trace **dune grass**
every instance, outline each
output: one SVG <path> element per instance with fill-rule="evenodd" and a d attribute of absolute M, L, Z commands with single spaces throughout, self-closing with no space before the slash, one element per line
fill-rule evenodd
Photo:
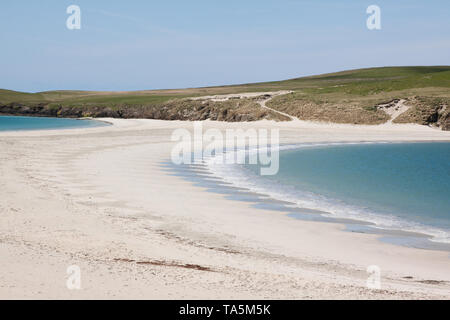
<path fill-rule="evenodd" d="M 267 104 L 272 108 L 296 116 L 301 119 L 342 123 L 369 124 L 377 124 L 385 122 L 390 118 L 375 106 L 396 99 L 411 99 L 416 96 L 440 98 L 450 97 L 450 67 L 402 67 L 392 68 L 365 69 L 350 71 L 298 80 L 299 81 L 312 81 L 321 82 L 320 86 L 300 88 L 290 95 L 277 97 Z"/>

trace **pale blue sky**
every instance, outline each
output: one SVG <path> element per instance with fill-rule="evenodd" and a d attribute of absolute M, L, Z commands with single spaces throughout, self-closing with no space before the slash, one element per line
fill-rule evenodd
<path fill-rule="evenodd" d="M 302 76 L 362 67 L 400 65 L 450 65 L 450 0 L 391 0 L 387 1 L 335 0 L 226 0 L 178 0 L 153 1 L 59 0 L 0 0 L 0 88 L 31 92 L 59 89 L 106 90 L 129 90 L 192 87 L 279 80 Z M 369 31 L 366 27 L 366 8 L 372 4 L 380 5 L 382 12 L 382 31 Z M 82 30 L 67 30 L 66 25 L 66 8 L 73 3 L 80 6 L 82 13 Z"/>

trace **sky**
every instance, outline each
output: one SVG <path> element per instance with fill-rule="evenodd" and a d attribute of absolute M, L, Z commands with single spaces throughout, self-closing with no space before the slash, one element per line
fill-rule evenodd
<path fill-rule="evenodd" d="M 310 75 L 366 67 L 409 65 L 450 65 L 450 1 L 446 0 L 368 0 L 255 0 L 178 0 L 130 0 L 126 1 L 84 0 L 0 0 L 0 88 L 20 91 L 33 92 L 52 90 L 130 90 L 183 88 L 280 80 Z M 371 5 L 378 5 L 381 11 L 381 30 L 368 30 L 366 23 L 369 16 L 365 10 Z M 81 29 L 69 30 L 65 24 L 70 15 L 66 11 L 71 4 L 81 8 Z"/>

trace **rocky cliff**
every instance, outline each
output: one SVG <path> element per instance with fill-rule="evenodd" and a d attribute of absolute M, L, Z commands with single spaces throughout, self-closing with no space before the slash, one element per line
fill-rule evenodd
<path fill-rule="evenodd" d="M 260 105 L 251 99 L 230 100 L 228 101 L 218 102 L 207 100 L 197 100 L 181 99 L 157 105 L 115 105 L 111 106 L 99 105 L 65 105 L 52 103 L 48 104 L 41 103 L 37 104 L 10 103 L 0 105 L 0 114 L 31 116 L 70 117 L 80 118 L 85 117 L 139 118 L 168 120 L 189 120 L 193 121 L 204 120 L 212 120 L 233 122 L 248 121 L 255 121 L 263 119 L 281 121 L 289 121 L 290 119 L 273 111 L 261 108 Z"/>

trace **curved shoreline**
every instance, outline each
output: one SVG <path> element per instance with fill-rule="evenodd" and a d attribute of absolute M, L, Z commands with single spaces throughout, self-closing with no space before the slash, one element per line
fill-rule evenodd
<path fill-rule="evenodd" d="M 432 226 L 424 225 L 404 220 L 410 227 L 400 227 L 380 225 L 380 221 L 390 217 L 377 213 L 369 213 L 374 217 L 339 215 L 329 212 L 329 209 L 323 207 L 303 207 L 295 203 L 297 199 L 284 197 L 279 194 L 274 194 L 273 190 L 260 186 L 254 181 L 243 181 L 237 176 L 241 176 L 245 173 L 235 164 L 223 165 L 218 169 L 214 165 L 214 157 L 208 159 L 204 159 L 203 164 L 193 167 L 181 167 L 180 170 L 196 173 L 198 177 L 193 181 L 201 183 L 205 179 L 203 170 L 207 170 L 214 178 L 206 177 L 207 180 L 220 186 L 225 183 L 229 185 L 230 190 L 235 189 L 234 199 L 244 199 L 243 201 L 252 202 L 254 207 L 267 210 L 268 209 L 277 210 L 297 219 L 313 220 L 317 221 L 342 223 L 346 224 L 346 231 L 379 234 L 381 242 L 385 240 L 391 243 L 422 249 L 450 251 L 450 243 L 436 238 L 440 232 L 449 232 Z M 279 151 L 295 150 L 308 148 L 349 145 L 394 144 L 417 143 L 438 143 L 443 141 L 434 142 L 430 141 L 381 141 L 373 142 L 361 141 L 359 142 L 323 142 L 278 146 Z M 221 187 L 209 186 L 209 191 L 227 194 L 227 198 L 230 198 L 228 192 Z M 254 194 L 254 197 L 241 197 L 241 192 Z M 264 204 L 268 201 L 275 203 L 285 203 L 277 206 Z M 251 153 L 258 152 L 256 148 L 247 151 Z M 230 151 L 238 153 L 244 150 Z"/>
<path fill-rule="evenodd" d="M 296 299 L 381 299 L 412 299 L 427 298 L 450 299 L 450 260 L 446 252 L 409 248 L 380 242 L 377 235 L 343 232 L 343 224 L 296 220 L 288 217 L 275 210 L 261 211 L 242 201 L 230 201 L 221 194 L 207 193 L 207 186 L 197 186 L 162 169 L 160 163 L 168 159 L 174 143 L 170 138 L 173 130 L 180 128 L 192 130 L 192 122 L 173 121 L 105 119 L 112 122 L 114 126 L 86 129 L 0 133 L 0 175 L 0 209 L 2 216 L 0 227 L 0 252 L 4 258 L 0 270 L 0 298 L 79 298 L 234 299 L 277 298 Z M 250 127 L 279 128 L 282 144 L 325 141 L 450 140 L 450 133 L 416 126 L 339 126 L 308 123 L 279 123 L 268 121 L 232 124 L 206 121 L 204 126 L 219 129 Z M 83 273 L 83 290 L 76 292 L 66 289 L 66 268 L 71 265 L 79 265 Z M 367 265 L 379 265 L 382 271 L 382 290 L 371 290 L 366 287 Z"/>

